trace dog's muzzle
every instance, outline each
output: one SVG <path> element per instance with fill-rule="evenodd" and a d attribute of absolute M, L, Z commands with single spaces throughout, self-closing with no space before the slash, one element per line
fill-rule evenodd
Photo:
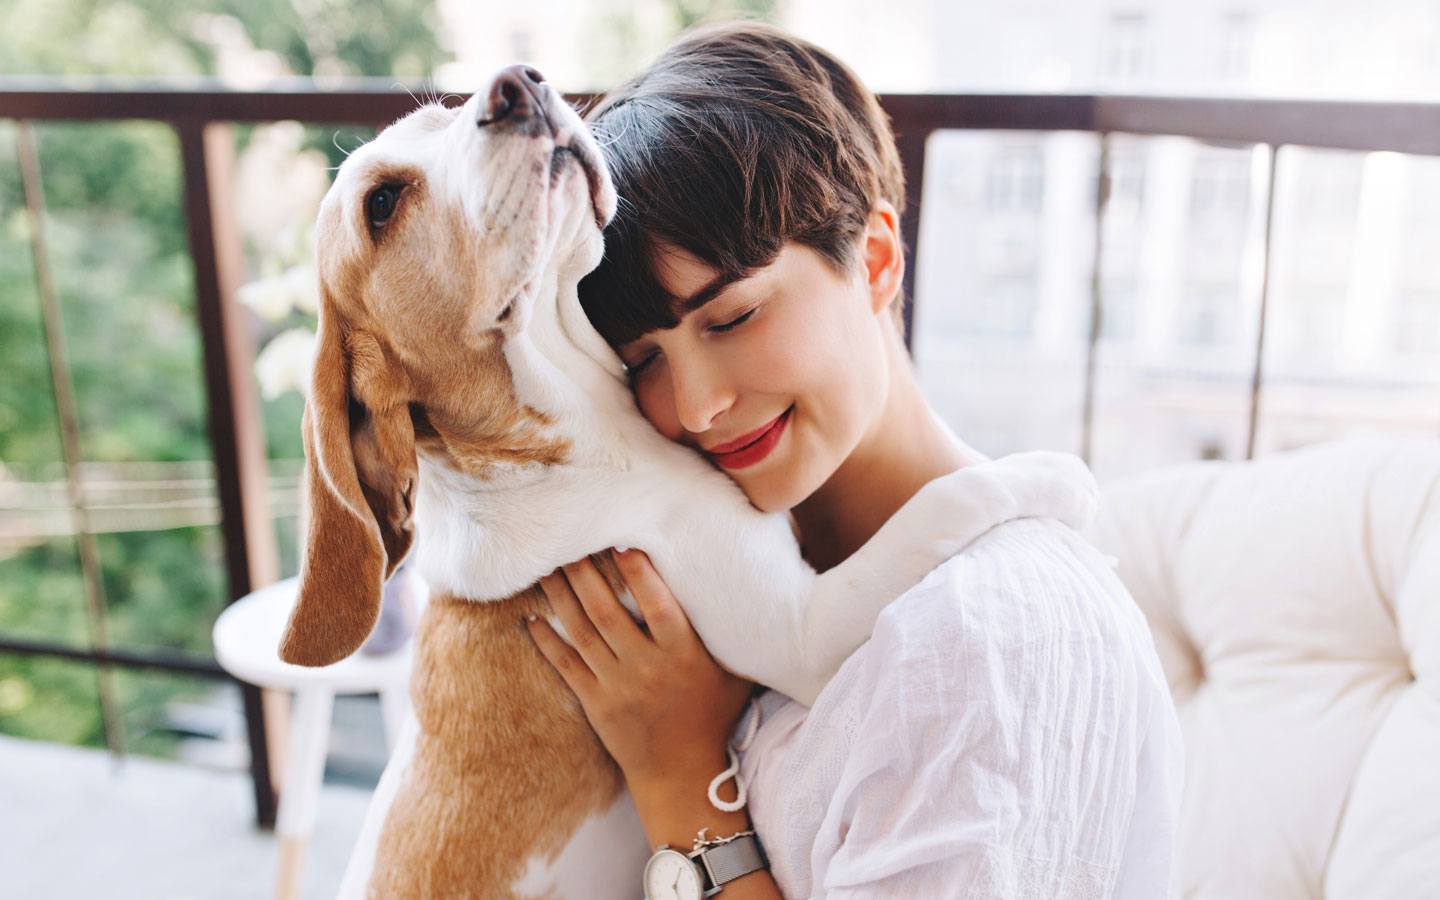
<path fill-rule="evenodd" d="M 532 67 L 518 64 L 507 67 L 497 74 L 476 120 L 477 127 L 503 129 L 525 136 L 548 136 L 556 142 L 548 165 L 552 182 L 559 176 L 570 156 L 577 161 L 585 175 L 597 227 L 603 231 L 607 218 L 601 201 L 602 183 L 598 159 L 590 146 L 576 135 L 575 130 L 584 127 L 575 115 L 575 128 L 562 128 L 563 113 L 554 109 L 552 105 L 565 102 L 545 81 L 543 75 Z"/>
<path fill-rule="evenodd" d="M 539 71 L 526 65 L 511 65 L 496 75 L 477 121 L 477 127 L 500 127 L 533 136 L 548 134 L 554 137 L 556 130 L 546 108 L 545 92 L 552 91 Z"/>

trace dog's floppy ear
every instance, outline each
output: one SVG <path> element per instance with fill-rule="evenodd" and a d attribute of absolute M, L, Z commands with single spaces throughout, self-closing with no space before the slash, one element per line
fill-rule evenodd
<path fill-rule="evenodd" d="M 279 656 L 287 662 L 309 666 L 329 665 L 353 653 L 370 634 L 378 617 L 383 585 L 408 550 L 413 538 L 412 510 L 417 474 L 413 428 L 406 399 L 389 382 L 379 346 L 367 334 L 345 334 L 322 308 L 310 397 L 307 401 L 303 425 L 306 465 L 305 488 L 309 517 L 301 569 L 299 597 L 282 639 Z"/>

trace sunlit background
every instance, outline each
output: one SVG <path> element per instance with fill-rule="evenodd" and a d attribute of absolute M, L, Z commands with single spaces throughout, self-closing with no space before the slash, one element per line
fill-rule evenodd
<path fill-rule="evenodd" d="M 775 22 L 836 52 L 880 93 L 1094 93 L 1412 101 L 1440 98 L 1440 6 L 1433 2 L 1309 0 L 1015 0 L 1011 2 L 816 0 L 483 3 L 460 0 L 0 0 L 0 75 L 11 90 L 63 76 L 66 85 L 217 86 L 244 91 L 296 78 L 331 87 L 362 77 L 420 92 L 467 92 L 502 64 L 528 61 L 565 91 L 598 92 L 636 70 L 687 25 L 737 15 Z M 178 145 L 163 123 L 121 122 L 34 125 L 47 214 L 45 232 L 75 396 L 86 529 L 94 535 L 110 646 L 205 655 L 226 591 Z M 1076 132 L 983 132 L 938 132 L 928 143 L 915 296 L 914 355 L 927 392 L 956 431 L 984 452 L 1081 447 L 1101 138 Z M 1183 460 L 1245 456 L 1265 237 L 1266 154 L 1254 147 L 1117 135 L 1109 143 L 1112 191 L 1100 227 L 1103 322 L 1097 346 L 1091 463 L 1102 479 Z M 1283 148 L 1276 196 L 1263 395 L 1255 438 L 1258 453 L 1354 434 L 1440 435 L 1440 158 Z M 94 640 L 31 246 L 14 121 L 0 121 L 0 636 L 88 647 Z M 245 248 L 243 302 L 252 321 L 280 575 L 295 572 L 300 399 L 316 302 L 310 225 L 332 168 L 371 131 L 287 123 L 235 126 L 234 212 Z M 0 734 L 67 745 L 106 746 L 101 692 L 117 710 L 111 749 L 237 773 L 248 765 L 243 719 L 234 689 L 210 679 L 116 667 L 102 675 L 87 661 L 0 651 Z M 332 783 L 372 784 L 382 762 L 372 704 L 341 707 L 328 772 Z M 0 778 L 0 820 L 9 815 Z"/>

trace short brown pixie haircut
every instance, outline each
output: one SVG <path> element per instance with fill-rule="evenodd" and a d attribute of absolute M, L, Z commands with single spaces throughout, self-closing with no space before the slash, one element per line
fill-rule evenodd
<path fill-rule="evenodd" d="M 605 259 L 579 285 L 581 303 L 592 322 L 612 346 L 621 346 L 652 330 L 673 328 L 685 313 L 702 305 L 716 290 L 687 302 L 664 291 L 654 268 L 669 248 L 680 248 L 717 271 L 727 285 L 771 263 L 788 240 L 813 248 L 841 275 L 850 274 L 855 245 L 880 199 L 904 213 L 905 180 L 888 119 L 874 96 L 844 64 L 820 48 L 766 24 L 738 22 L 698 28 L 667 49 L 649 68 L 606 95 L 586 116 L 606 155 L 620 199 L 619 209 L 605 232 Z M 903 295 L 892 306 L 897 326 L 903 329 Z"/>

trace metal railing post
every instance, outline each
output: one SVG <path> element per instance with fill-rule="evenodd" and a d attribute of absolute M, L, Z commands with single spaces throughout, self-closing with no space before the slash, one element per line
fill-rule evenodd
<path fill-rule="evenodd" d="M 1087 349 L 1082 411 L 1081 457 L 1088 465 L 1092 462 L 1093 442 L 1093 426 L 1095 403 L 1098 345 L 1103 328 L 1103 303 L 1102 274 L 1104 217 L 1111 191 L 1111 134 L 1101 133 L 1095 202 L 1094 232 L 1090 286 L 1091 312 Z"/>
<path fill-rule="evenodd" d="M 210 442 L 216 470 L 230 602 L 278 578 L 276 542 L 268 510 L 265 457 L 259 407 L 250 369 L 255 354 L 245 314 L 235 296 L 242 275 L 243 255 L 231 203 L 234 148 L 229 125 L 203 121 L 183 121 L 176 124 L 183 164 L 185 205 L 195 278 L 196 311 L 203 348 Z M 259 824 L 274 827 L 276 804 L 261 691 L 251 685 L 241 685 L 252 761 L 251 770 Z"/>
<path fill-rule="evenodd" d="M 97 541 L 91 525 L 80 472 L 82 460 L 78 411 L 67 358 L 63 322 L 58 297 L 51 275 L 45 232 L 45 211 L 38 149 L 29 121 L 17 122 L 17 151 L 23 184 L 33 263 L 42 315 L 41 320 L 64 465 L 68 498 L 85 592 L 89 636 L 92 649 L 101 655 L 109 651 L 106 618 L 107 605 Z M 114 679 L 109 666 L 97 662 L 96 683 L 104 740 L 116 762 L 126 753 L 123 726 L 115 695 Z"/>
<path fill-rule="evenodd" d="M 1249 460 L 1254 458 L 1257 440 L 1260 409 L 1269 296 L 1271 284 L 1272 254 L 1274 231 L 1274 214 L 1279 152 L 1281 148 L 1277 145 L 1269 145 L 1261 270 L 1259 289 L 1258 320 L 1254 365 L 1252 375 L 1245 459 Z"/>
<path fill-rule="evenodd" d="M 913 129 L 896 135 L 896 141 L 906 181 L 905 193 L 906 206 L 901 218 L 901 234 L 906 254 L 906 267 L 903 283 L 905 306 L 903 310 L 904 336 L 907 348 L 911 347 L 916 298 L 915 287 L 919 255 L 918 243 L 920 224 L 921 202 L 924 184 L 926 144 L 930 134 L 929 130 Z"/>

